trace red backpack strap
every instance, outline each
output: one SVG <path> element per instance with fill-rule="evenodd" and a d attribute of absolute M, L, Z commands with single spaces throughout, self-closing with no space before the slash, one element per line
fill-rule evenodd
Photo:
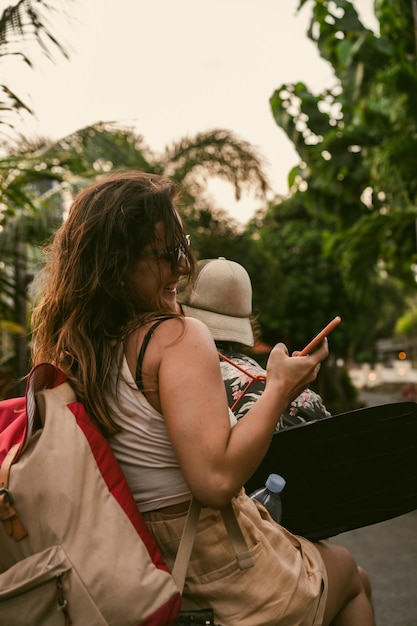
<path fill-rule="evenodd" d="M 36 394 L 42 390 L 48 388 L 52 388 L 57 386 L 66 381 L 67 378 L 64 372 L 54 365 L 47 363 L 41 363 L 32 369 L 28 377 L 26 392 L 26 411 L 27 427 L 22 448 L 23 449 L 36 429 L 36 419 L 37 415 L 36 400 Z"/>
<path fill-rule="evenodd" d="M 26 415 L 26 402 L 25 397 L 19 397 L 0 401 L 0 465 L 1 465 L 9 450 L 16 444 L 22 445 L 26 435 L 27 422 Z"/>
<path fill-rule="evenodd" d="M 18 460 L 20 454 L 36 429 L 36 403 L 35 399 L 36 393 L 42 389 L 55 386 L 65 381 L 66 377 L 64 373 L 52 364 L 43 363 L 32 369 L 28 377 L 25 398 L 14 398 L 3 402 L 1 408 L 1 415 L 0 432 L 1 436 L 0 455 L 0 519 L 3 523 L 7 534 L 18 541 L 27 536 L 27 532 L 16 513 L 12 495 L 9 490 L 9 477 L 12 464 Z"/>

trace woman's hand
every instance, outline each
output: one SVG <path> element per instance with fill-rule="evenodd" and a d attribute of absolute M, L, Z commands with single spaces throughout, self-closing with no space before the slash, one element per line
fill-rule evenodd
<path fill-rule="evenodd" d="M 303 391 L 317 377 L 321 363 L 329 354 L 327 338 L 325 338 L 318 349 L 313 354 L 306 356 L 298 356 L 299 352 L 295 351 L 290 357 L 287 348 L 283 343 L 278 343 L 271 352 L 268 361 L 266 370 L 267 374 L 266 386 L 277 385 L 278 391 L 286 396 L 289 403 Z"/>

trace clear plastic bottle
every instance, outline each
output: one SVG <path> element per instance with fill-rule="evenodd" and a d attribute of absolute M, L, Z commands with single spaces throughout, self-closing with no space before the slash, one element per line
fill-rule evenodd
<path fill-rule="evenodd" d="M 280 523 L 282 516 L 282 504 L 280 495 L 285 486 L 286 482 L 284 478 L 277 474 L 270 474 L 267 479 L 264 487 L 258 489 L 251 493 L 250 497 L 259 501 L 267 509 L 271 516 L 276 522 Z"/>

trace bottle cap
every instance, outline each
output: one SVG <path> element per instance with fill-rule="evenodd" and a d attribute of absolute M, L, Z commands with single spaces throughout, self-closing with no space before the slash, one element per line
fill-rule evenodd
<path fill-rule="evenodd" d="M 276 474 L 270 474 L 267 479 L 265 485 L 269 490 L 275 493 L 281 493 L 284 488 L 286 484 L 286 482 L 284 478 L 280 475 Z"/>

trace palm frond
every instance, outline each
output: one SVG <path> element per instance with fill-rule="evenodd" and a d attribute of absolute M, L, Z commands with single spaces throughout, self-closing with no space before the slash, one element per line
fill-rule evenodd
<path fill-rule="evenodd" d="M 69 58 L 67 51 L 52 33 L 48 24 L 46 14 L 57 10 L 52 3 L 41 0 L 20 0 L 13 5 L 6 8 L 0 16 L 0 60 L 4 61 L 5 57 L 17 57 L 33 69 L 33 65 L 29 56 L 22 51 L 22 40 L 34 41 L 49 60 L 53 60 L 53 53 L 57 49 L 65 58 Z M 11 116 L 24 112 L 33 114 L 31 108 L 15 93 L 6 84 L 1 84 L 0 88 L 3 98 L 0 102 L 0 128 L 5 136 L 5 128 L 14 129 L 14 123 L 6 118 L 4 114 Z"/>
<path fill-rule="evenodd" d="M 265 199 L 266 193 L 271 189 L 264 169 L 265 161 L 253 146 L 230 131 L 222 129 L 215 129 L 198 134 L 194 137 L 183 139 L 166 148 L 163 156 L 164 174 L 184 183 L 189 176 L 195 178 L 197 173 L 205 183 L 209 177 L 217 177 L 232 184 L 234 188 L 236 199 L 240 199 L 243 191 L 252 191 L 258 197 Z"/>
<path fill-rule="evenodd" d="M 36 41 L 48 58 L 52 58 L 49 43 L 68 59 L 68 54 L 63 46 L 57 40 L 50 30 L 43 12 L 52 12 L 57 9 L 50 3 L 43 0 L 21 0 L 14 5 L 7 7 L 3 12 L 0 18 L 0 49 L 3 48 L 2 54 L 14 53 L 10 46 L 16 46 L 16 42 L 21 38 L 27 38 L 34 37 Z"/>

